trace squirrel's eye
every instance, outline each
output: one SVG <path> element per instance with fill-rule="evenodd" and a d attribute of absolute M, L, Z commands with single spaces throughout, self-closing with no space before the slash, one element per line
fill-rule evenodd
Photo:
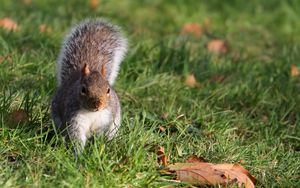
<path fill-rule="evenodd" d="M 107 94 L 111 93 L 110 92 L 110 88 L 107 89 Z"/>
<path fill-rule="evenodd" d="M 87 91 L 85 87 L 82 87 L 81 92 L 82 94 L 86 94 Z"/>

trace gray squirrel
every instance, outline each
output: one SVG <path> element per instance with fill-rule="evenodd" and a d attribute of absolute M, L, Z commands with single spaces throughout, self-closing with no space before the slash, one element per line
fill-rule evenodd
<path fill-rule="evenodd" d="M 127 40 L 118 27 L 104 20 L 86 20 L 73 28 L 70 33 L 66 36 L 61 48 L 57 64 L 57 74 L 58 86 L 51 105 L 52 115 L 56 128 L 62 132 L 73 143 L 78 143 L 75 147 L 77 152 L 82 152 L 88 138 L 95 134 L 99 135 L 104 134 L 110 139 L 115 136 L 120 126 L 121 116 L 121 109 L 118 97 L 112 86 L 118 74 L 120 65 L 127 51 Z"/>

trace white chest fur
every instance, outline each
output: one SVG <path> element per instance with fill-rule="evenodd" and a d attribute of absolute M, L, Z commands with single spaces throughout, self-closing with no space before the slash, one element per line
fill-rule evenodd
<path fill-rule="evenodd" d="M 81 110 L 79 111 L 74 119 L 75 125 L 80 132 L 82 134 L 83 134 L 88 137 L 93 133 L 101 134 L 107 130 L 111 124 L 113 120 L 112 117 L 112 112 L 108 109 L 104 109 L 96 112 L 93 112 L 85 110 Z"/>

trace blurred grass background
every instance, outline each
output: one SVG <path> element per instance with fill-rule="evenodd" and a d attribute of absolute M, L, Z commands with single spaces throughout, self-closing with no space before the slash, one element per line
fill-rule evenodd
<path fill-rule="evenodd" d="M 53 186 L 80 187 L 146 187 L 157 187 L 170 184 L 188 186 L 188 185 L 171 181 L 172 177 L 164 177 L 157 171 L 156 157 L 144 144 L 158 144 L 164 147 L 170 158 L 170 162 L 181 162 L 194 153 L 214 163 L 241 163 L 266 187 L 300 187 L 300 130 L 299 126 L 300 98 L 300 77 L 291 75 L 291 66 L 300 67 L 300 2 L 295 0 L 283 1 L 276 0 L 268 1 L 255 0 L 248 2 L 234 0 L 223 2 L 215 0 L 205 1 L 173 1 L 169 0 L 135 1 L 98 1 L 98 5 L 91 6 L 91 1 L 77 1 L 0 0 L 0 18 L 9 17 L 19 25 L 19 31 L 10 31 L 0 28 L 0 112 L 1 116 L 0 135 L 0 185 L 4 187 L 49 187 Z M 77 164 L 71 150 L 67 149 L 59 136 L 50 138 L 52 124 L 49 108 L 50 101 L 56 86 L 55 65 L 61 42 L 64 36 L 72 26 L 84 18 L 106 17 L 122 27 L 130 42 L 129 52 L 123 64 L 115 87 L 121 99 L 123 112 L 122 127 L 118 137 L 110 143 L 101 138 L 90 144 Z M 213 39 L 225 40 L 229 47 L 228 53 L 218 56 L 210 54 L 205 46 Z M 200 37 L 182 35 L 182 29 L 186 23 L 195 23 L 205 28 Z M 14 112 L 19 108 L 24 109 L 28 117 L 16 127 Z M 188 74 L 194 74 L 200 87 L 191 88 L 186 85 L 185 79 Z M 41 25 L 45 25 L 47 32 L 40 32 Z M 159 126 L 167 128 L 165 132 L 160 131 Z"/>

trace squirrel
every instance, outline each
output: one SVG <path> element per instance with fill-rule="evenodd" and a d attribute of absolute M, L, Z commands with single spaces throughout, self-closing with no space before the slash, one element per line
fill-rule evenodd
<path fill-rule="evenodd" d="M 115 136 L 120 126 L 121 120 L 121 106 L 117 95 L 112 86 L 118 74 L 120 65 L 127 51 L 127 40 L 118 27 L 104 20 L 99 19 L 97 20 L 86 20 L 74 27 L 68 35 L 66 36 L 61 48 L 57 63 L 57 76 L 58 86 L 51 105 L 52 116 L 56 129 L 62 132 L 65 137 L 70 141 L 77 144 L 74 149 L 76 153 L 83 150 L 87 140 L 94 134 L 98 135 L 105 134 L 109 140 Z"/>

